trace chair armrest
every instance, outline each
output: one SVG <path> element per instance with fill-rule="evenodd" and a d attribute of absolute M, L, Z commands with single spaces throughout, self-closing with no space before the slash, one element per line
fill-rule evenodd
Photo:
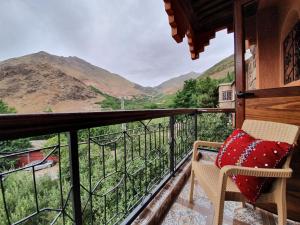
<path fill-rule="evenodd" d="M 195 141 L 193 147 L 193 160 L 197 160 L 197 150 L 199 146 L 203 146 L 208 147 L 218 148 L 222 146 L 220 145 L 224 144 L 220 142 L 212 142 L 206 141 L 202 141 L 198 140 L 200 141 Z"/>
<path fill-rule="evenodd" d="M 212 142 L 206 141 L 202 141 L 198 140 L 200 141 L 195 141 L 194 144 L 194 149 L 195 147 L 198 148 L 199 146 L 212 147 L 217 148 L 222 147 L 220 146 L 224 143 L 218 142 Z"/>
<path fill-rule="evenodd" d="M 264 177 L 283 178 L 290 178 L 292 175 L 292 169 L 288 168 L 281 169 L 261 168 L 242 167 L 240 166 L 233 166 L 227 165 L 229 166 L 224 166 L 221 170 L 220 176 L 224 176 L 224 175 L 228 176 L 235 175 L 254 176 L 259 177 Z"/>

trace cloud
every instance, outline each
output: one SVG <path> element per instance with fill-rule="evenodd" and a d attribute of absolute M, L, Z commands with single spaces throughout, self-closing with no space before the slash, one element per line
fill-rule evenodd
<path fill-rule="evenodd" d="M 233 36 L 223 31 L 218 33 L 216 39 L 212 40 L 210 45 L 200 56 L 200 60 L 191 61 L 186 40 L 179 45 L 173 40 L 162 0 L 123 0 L 89 0 L 85 1 L 79 0 L 1 0 L 0 5 L 0 25 L 1 29 L 0 42 L 0 60 L 27 54 L 43 50 L 53 54 L 68 56 L 77 56 L 105 69 L 121 75 L 134 82 L 147 86 L 154 86 L 170 78 L 192 71 L 201 72 L 223 58 L 233 53 Z"/>

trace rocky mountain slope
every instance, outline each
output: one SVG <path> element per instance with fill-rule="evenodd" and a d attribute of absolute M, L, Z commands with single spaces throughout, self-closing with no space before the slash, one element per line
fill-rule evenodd
<path fill-rule="evenodd" d="M 62 112 L 65 111 L 90 111 L 100 109 L 95 103 L 104 100 L 103 96 L 95 93 L 89 87 L 79 80 L 46 63 L 28 63 L 22 62 L 18 63 L 2 62 L 0 65 L 0 98 L 16 109 L 18 113 L 28 113 L 48 111 Z"/>
<path fill-rule="evenodd" d="M 147 88 L 145 88 L 128 80 L 121 76 L 110 72 L 99 67 L 93 65 L 77 57 L 67 57 L 52 55 L 46 52 L 40 52 L 16 58 L 14 58 L 4 61 L 7 64 L 14 65 L 23 63 L 28 64 L 34 65 L 45 64 L 49 64 L 53 69 L 57 69 L 63 72 L 68 75 L 73 77 L 79 80 L 88 86 L 93 86 L 105 93 L 115 97 L 122 96 L 132 96 L 143 95 L 147 93 Z"/>

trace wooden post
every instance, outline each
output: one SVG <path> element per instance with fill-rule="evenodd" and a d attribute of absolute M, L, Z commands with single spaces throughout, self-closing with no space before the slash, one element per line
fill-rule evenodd
<path fill-rule="evenodd" d="M 244 26 L 242 2 L 242 0 L 235 0 L 234 3 L 234 24 L 235 30 L 234 34 L 235 54 L 235 70 L 236 78 L 235 76 L 236 84 L 236 93 L 242 92 L 241 93 L 245 92 L 245 62 L 244 57 L 245 49 Z M 245 118 L 245 99 L 243 98 L 236 98 L 236 127 L 240 129 L 242 125 Z"/>

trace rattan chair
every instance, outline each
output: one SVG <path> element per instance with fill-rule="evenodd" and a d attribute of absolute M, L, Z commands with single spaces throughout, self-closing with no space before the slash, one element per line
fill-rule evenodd
<path fill-rule="evenodd" d="M 221 143 L 201 141 L 195 141 L 193 148 L 193 152 L 191 176 L 191 185 L 189 202 L 193 202 L 194 181 L 195 177 L 206 193 L 208 197 L 212 202 L 215 208 L 214 225 L 221 225 L 223 220 L 224 201 L 239 201 L 244 203 L 246 200 L 241 193 L 233 181 L 227 178 L 232 175 L 241 175 L 278 178 L 274 182 L 269 192 L 263 194 L 258 198 L 257 203 L 274 203 L 277 205 L 278 217 L 278 225 L 286 225 L 287 216 L 286 201 L 286 179 L 291 177 L 292 173 L 292 169 L 289 167 L 291 159 L 291 154 L 287 159 L 282 169 L 273 169 L 253 168 L 237 166 L 226 166 L 220 169 L 213 164 L 203 163 L 201 160 L 197 162 L 198 150 L 199 146 L 218 148 L 223 144 Z M 243 124 L 242 129 L 252 136 L 258 139 L 286 142 L 290 144 L 296 144 L 298 139 L 300 130 L 298 126 L 272 122 L 253 120 L 245 120 Z"/>

